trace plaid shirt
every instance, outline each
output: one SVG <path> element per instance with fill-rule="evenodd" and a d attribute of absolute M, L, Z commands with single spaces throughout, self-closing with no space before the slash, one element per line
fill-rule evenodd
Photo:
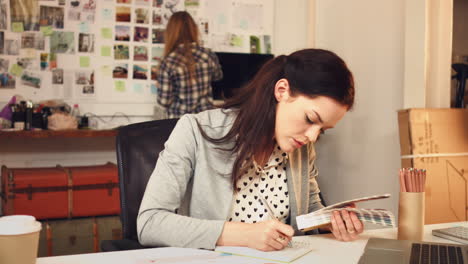
<path fill-rule="evenodd" d="M 195 64 L 195 71 L 194 80 L 190 83 L 190 75 L 184 63 L 184 57 L 182 53 L 181 46 L 164 58 L 160 66 L 159 70 L 157 88 L 157 102 L 166 109 L 169 118 L 176 118 L 186 113 L 197 113 L 212 108 L 213 100 L 211 82 L 221 79 L 223 74 L 216 55 L 209 49 L 202 47 L 194 43 L 192 45 L 192 53 Z"/>

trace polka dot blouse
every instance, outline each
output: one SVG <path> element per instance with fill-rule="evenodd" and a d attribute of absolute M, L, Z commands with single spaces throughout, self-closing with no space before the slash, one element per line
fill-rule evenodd
<path fill-rule="evenodd" d="M 231 213 L 228 217 L 228 221 L 251 223 L 265 221 L 270 219 L 267 210 L 259 200 L 259 195 L 262 195 L 269 204 L 276 218 L 284 224 L 289 216 L 289 195 L 287 185 L 286 169 L 287 155 L 276 145 L 273 152 L 270 157 L 268 163 L 262 168 L 254 161 L 252 165 L 237 182 L 237 191 L 234 195 Z"/>

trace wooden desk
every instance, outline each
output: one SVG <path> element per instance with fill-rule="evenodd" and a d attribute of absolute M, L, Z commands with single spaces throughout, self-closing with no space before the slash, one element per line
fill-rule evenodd
<path fill-rule="evenodd" d="M 200 250 L 177 248 L 156 248 L 149 249 L 126 251 L 99 253 L 76 255 L 52 257 L 38 258 L 36 264 L 96 264 L 101 263 L 124 264 L 176 263 L 200 264 L 205 263 L 233 263 L 256 264 L 273 263 L 267 261 L 250 258 L 238 257 L 234 258 L 228 257 L 221 258 L 216 252 Z M 341 242 L 334 239 L 331 234 L 299 237 L 293 239 L 313 244 L 314 249 L 309 253 L 292 263 L 297 264 L 324 263 L 357 263 L 362 254 L 368 239 L 371 237 L 390 238 L 396 238 L 397 234 L 397 228 L 368 230 L 363 233 L 358 240 L 351 242 Z M 425 232 L 423 240 L 427 242 L 434 242 L 455 243 L 455 242 L 436 237 L 431 234 L 433 229 L 448 227 L 458 225 L 468 226 L 468 222 L 460 222 L 456 223 L 451 223 L 430 225 L 426 225 L 424 229 Z"/>

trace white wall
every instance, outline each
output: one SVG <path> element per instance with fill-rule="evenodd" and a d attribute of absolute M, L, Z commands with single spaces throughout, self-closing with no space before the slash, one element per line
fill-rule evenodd
<path fill-rule="evenodd" d="M 273 39 L 274 39 L 273 52 L 276 55 L 289 54 L 297 50 L 306 48 L 310 48 L 309 43 L 309 38 L 311 34 L 313 34 L 312 30 L 309 26 L 310 8 L 312 1 L 308 0 L 292 0 L 294 1 L 275 0 L 274 22 Z"/>
<path fill-rule="evenodd" d="M 330 203 L 362 196 L 383 193 L 392 193 L 392 199 L 373 202 L 372 205 L 389 209 L 397 214 L 398 188 L 397 172 L 400 166 L 399 154 L 400 156 L 397 116 L 397 110 L 403 107 L 404 45 L 404 0 L 375 1 L 371 0 L 342 1 L 338 0 L 316 0 L 315 13 L 316 32 L 315 39 L 316 47 L 329 49 L 335 52 L 345 60 L 354 75 L 356 92 L 355 106 L 336 127 L 322 137 L 317 145 L 319 177 L 319 182 L 326 201 Z"/>

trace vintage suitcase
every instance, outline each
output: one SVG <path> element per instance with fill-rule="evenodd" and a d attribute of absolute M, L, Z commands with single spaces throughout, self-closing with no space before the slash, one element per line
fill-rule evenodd
<path fill-rule="evenodd" d="M 40 233 L 39 245 L 38 257 L 78 254 L 100 252 L 100 244 L 102 240 L 117 240 L 122 238 L 121 222 L 119 216 L 105 216 L 103 217 L 93 217 L 59 220 L 54 220 L 42 221 L 42 229 Z"/>
<path fill-rule="evenodd" d="M 118 180 L 118 174 L 116 164 L 108 163 L 104 165 L 80 167 L 30 168 L 16 168 L 10 169 L 4 166 L 2 168 L 2 198 L 3 212 L 5 215 L 18 214 L 23 214 L 32 215 L 39 219 L 69 218 L 76 217 L 107 215 L 118 215 L 120 212 L 120 208 Z"/>

